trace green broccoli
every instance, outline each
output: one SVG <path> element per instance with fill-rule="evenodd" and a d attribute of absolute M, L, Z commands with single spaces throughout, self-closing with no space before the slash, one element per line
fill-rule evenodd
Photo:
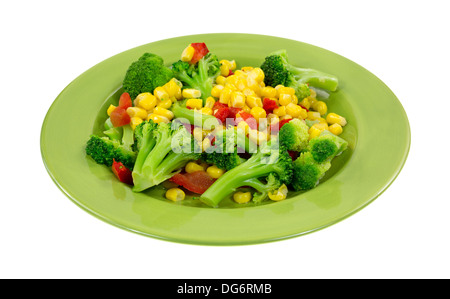
<path fill-rule="evenodd" d="M 120 128 L 122 132 L 118 131 L 117 135 L 111 135 L 114 137 L 105 136 L 101 136 L 93 134 L 88 140 L 85 148 L 86 154 L 90 156 L 96 162 L 110 167 L 113 163 L 113 159 L 118 162 L 122 162 L 127 168 L 132 169 L 136 159 L 136 153 L 133 148 L 134 142 L 134 134 L 133 130 L 128 124 Z"/>
<path fill-rule="evenodd" d="M 296 90 L 296 94 L 299 99 L 302 99 L 310 95 L 309 85 L 331 91 L 336 91 L 338 84 L 338 79 L 334 76 L 314 69 L 306 68 L 302 68 L 294 66 L 288 62 L 287 52 L 283 49 L 272 53 L 267 56 L 261 66 L 261 68 L 265 75 L 264 81 L 266 85 L 275 87 L 280 84 L 285 86 L 294 88 Z"/>
<path fill-rule="evenodd" d="M 209 52 L 196 63 L 192 64 L 179 60 L 172 64 L 172 68 L 175 77 L 182 82 L 185 88 L 190 88 L 199 90 L 204 103 L 209 96 L 211 96 L 211 92 L 215 78 L 220 74 L 220 64 L 218 59 L 216 55 Z"/>
<path fill-rule="evenodd" d="M 269 192 L 276 192 L 280 188 L 283 183 L 279 180 L 277 176 L 272 173 L 266 177 L 262 179 L 254 178 L 246 180 L 247 185 L 257 190 L 252 194 L 252 202 L 257 204 L 262 202 L 266 200 L 269 196 Z"/>
<path fill-rule="evenodd" d="M 326 171 L 328 171 L 331 166 L 331 164 L 329 160 L 323 163 L 319 163 L 315 160 L 310 152 L 303 152 L 293 163 L 293 178 L 291 183 L 291 187 L 296 191 L 304 190 L 308 190 L 313 188 L 317 185 L 319 181 L 324 175 Z"/>
<path fill-rule="evenodd" d="M 341 153 L 347 149 L 348 143 L 347 141 L 340 137 L 335 135 L 328 131 L 323 131 L 320 135 L 316 137 L 311 139 L 309 143 L 309 150 L 316 161 L 320 163 L 330 160 Z"/>
<path fill-rule="evenodd" d="M 187 122 L 192 125 L 196 125 L 201 126 L 206 129 L 213 129 L 219 126 L 219 122 L 218 122 L 217 118 L 211 115 L 204 114 L 195 110 L 186 108 L 185 101 L 174 102 L 170 109 L 174 113 L 174 117 Z"/>
<path fill-rule="evenodd" d="M 293 151 L 300 152 L 308 148 L 309 140 L 309 134 L 308 132 L 309 128 L 305 122 L 305 121 L 298 119 L 293 119 L 282 126 L 279 132 L 280 143 L 281 141 L 285 145 L 288 150 Z"/>
<path fill-rule="evenodd" d="M 154 89 L 159 86 L 162 86 L 173 78 L 173 73 L 171 69 L 165 66 L 162 58 L 156 54 L 148 53 L 144 53 L 139 59 L 130 65 L 125 75 L 123 82 L 123 87 L 124 91 L 129 93 L 131 98 L 134 99 L 139 94 L 145 92 L 153 93 Z"/>
<path fill-rule="evenodd" d="M 251 157 L 225 173 L 210 186 L 199 198 L 203 203 L 216 208 L 220 202 L 241 187 L 248 186 L 253 186 L 256 190 L 260 192 L 262 197 L 264 193 L 275 187 L 271 180 L 269 187 L 264 187 L 263 183 L 256 180 L 266 178 L 271 174 L 278 179 L 276 184 L 289 184 L 292 178 L 292 171 L 293 163 L 286 149 L 283 145 L 279 144 L 278 140 L 274 139 L 259 146 L 258 151 L 250 156 Z"/>
<path fill-rule="evenodd" d="M 142 127 L 139 145 L 140 148 L 132 174 L 134 184 L 133 189 L 134 192 L 140 192 L 159 184 L 170 178 L 179 171 L 190 161 L 199 159 L 201 154 L 201 148 L 200 151 L 195 140 L 188 131 L 181 123 L 175 121 L 170 124 L 166 123 L 160 123 L 155 126 L 151 124 Z"/>

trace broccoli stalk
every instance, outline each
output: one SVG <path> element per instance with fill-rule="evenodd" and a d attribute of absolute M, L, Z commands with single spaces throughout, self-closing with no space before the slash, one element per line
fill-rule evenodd
<path fill-rule="evenodd" d="M 162 86 L 173 78 L 173 73 L 171 69 L 165 66 L 162 58 L 156 54 L 148 53 L 144 53 L 138 60 L 133 62 L 128 68 L 123 81 L 123 87 L 124 91 L 129 93 L 130 97 L 133 99 L 141 93 L 146 92 L 153 93 L 154 89 L 159 86 Z"/>
<path fill-rule="evenodd" d="M 252 200 L 255 203 L 260 203 L 267 199 L 269 197 L 269 193 L 278 190 L 282 184 L 278 178 L 273 174 L 269 174 L 265 179 L 266 183 L 265 183 L 259 179 L 254 178 L 252 179 L 246 180 L 248 185 L 256 190 L 257 191 L 253 193 Z"/>
<path fill-rule="evenodd" d="M 185 107 L 184 103 L 174 102 L 170 110 L 174 113 L 174 117 L 182 120 L 186 120 L 189 124 L 201 126 L 206 129 L 213 129 L 219 126 L 219 122 L 218 122 L 217 118 L 212 115 L 208 115 Z"/>
<path fill-rule="evenodd" d="M 106 136 L 91 135 L 86 144 L 85 150 L 87 155 L 91 156 L 96 163 L 105 165 L 111 167 L 114 159 L 117 162 L 122 162 L 127 168 L 132 169 L 134 165 L 136 157 L 136 153 L 133 148 L 134 146 L 134 136 L 133 129 L 128 125 L 122 126 L 122 132 L 119 131 L 118 135 L 113 135 L 113 138 Z"/>
<path fill-rule="evenodd" d="M 184 126 L 176 122 L 171 122 L 173 124 L 161 123 L 155 126 L 152 123 L 147 126 L 143 125 L 140 147 L 135 166 L 132 173 L 134 185 L 133 191 L 140 192 L 159 184 L 170 178 L 179 171 L 190 161 L 199 159 L 200 153 L 194 140 Z"/>
<path fill-rule="evenodd" d="M 319 163 L 326 162 L 324 161 L 330 160 L 341 153 L 346 149 L 348 145 L 347 141 L 340 137 L 335 135 L 328 131 L 323 131 L 320 135 L 310 140 L 309 145 L 309 149 L 314 159 Z"/>
<path fill-rule="evenodd" d="M 183 83 L 184 87 L 196 89 L 201 92 L 201 97 L 204 103 L 209 96 L 211 96 L 211 92 L 215 78 L 219 75 L 220 71 L 220 64 L 217 56 L 209 52 L 196 63 L 192 64 L 180 60 L 172 64 L 172 68 L 175 77 Z"/>
<path fill-rule="evenodd" d="M 292 188 L 297 191 L 304 190 L 308 190 L 314 188 L 318 184 L 320 179 L 324 176 L 325 172 L 328 171 L 331 166 L 330 160 L 322 163 L 318 163 L 312 156 L 311 152 L 304 152 L 294 161 L 293 166 L 293 178 L 291 184 Z"/>
<path fill-rule="evenodd" d="M 199 198 L 203 203 L 216 208 L 220 202 L 239 188 L 245 186 L 253 186 L 262 192 L 266 191 L 262 183 L 258 183 L 256 179 L 267 177 L 272 174 L 277 178 L 280 183 L 288 184 L 292 178 L 292 161 L 285 147 L 279 144 L 278 140 L 272 140 L 259 147 L 258 152 L 254 153 L 249 159 L 226 172 L 209 187 Z"/>
<path fill-rule="evenodd" d="M 279 50 L 272 53 L 267 56 L 261 66 L 261 68 L 265 75 L 264 81 L 266 85 L 275 87 L 280 84 L 285 86 L 294 88 L 296 90 L 296 94 L 299 99 L 302 99 L 310 95 L 309 85 L 331 91 L 336 91 L 338 84 L 338 80 L 335 76 L 310 68 L 300 68 L 289 63 L 286 50 Z"/>

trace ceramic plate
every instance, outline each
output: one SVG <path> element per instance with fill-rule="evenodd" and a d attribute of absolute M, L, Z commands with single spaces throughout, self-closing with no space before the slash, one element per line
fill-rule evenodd
<path fill-rule="evenodd" d="M 337 54 L 315 46 L 292 40 L 269 36 L 245 34 L 206 34 L 180 37 L 155 42 L 134 48 L 114 56 L 92 67 L 69 84 L 54 101 L 44 120 L 41 133 L 41 153 L 48 172 L 58 187 L 76 204 L 98 218 L 123 229 L 147 236 L 182 243 L 210 245 L 238 245 L 268 242 L 302 235 L 324 228 L 344 219 L 366 206 L 376 198 L 394 181 L 406 161 L 410 144 L 410 130 L 408 120 L 401 103 L 384 83 L 361 66 Z M 327 100 L 328 110 L 345 116 L 348 122 L 341 136 L 349 142 L 349 150 L 333 160 L 332 167 L 318 187 L 306 192 L 291 192 L 286 200 L 279 202 L 269 202 L 260 206 L 233 204 L 231 200 L 225 201 L 220 208 L 205 207 L 189 196 L 184 202 L 174 203 L 164 199 L 164 187 L 158 187 L 143 193 L 133 193 L 128 186 L 117 181 L 109 168 L 97 164 L 85 155 L 84 147 L 90 134 L 100 132 L 109 104 L 117 102 L 123 78 L 128 66 L 145 52 L 151 52 L 162 56 L 167 64 L 179 59 L 182 50 L 192 42 L 205 42 L 211 52 L 216 53 L 220 59 L 236 60 L 239 66 L 259 66 L 267 54 L 278 49 L 287 49 L 291 64 L 313 68 L 335 75 L 339 78 L 339 89 Z"/>

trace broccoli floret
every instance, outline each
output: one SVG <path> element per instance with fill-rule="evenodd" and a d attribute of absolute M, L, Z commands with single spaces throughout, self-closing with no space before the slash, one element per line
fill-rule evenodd
<path fill-rule="evenodd" d="M 197 63 L 193 64 L 186 62 L 180 60 L 172 64 L 172 68 L 175 77 L 182 82 L 185 88 L 191 88 L 196 89 L 201 91 L 201 98 L 203 99 L 204 103 L 208 97 L 211 96 L 211 92 L 215 78 L 220 74 L 220 64 L 218 59 L 216 55 L 209 52 L 205 56 L 200 59 Z"/>
<path fill-rule="evenodd" d="M 261 66 L 261 68 L 265 75 L 264 81 L 266 85 L 275 87 L 280 84 L 285 86 L 294 88 L 296 90 L 296 94 L 299 99 L 302 99 L 310 95 L 309 85 L 331 91 L 336 91 L 338 84 L 338 80 L 335 76 L 313 69 L 296 67 L 289 63 L 286 50 L 282 49 L 272 53 L 267 56 Z"/>
<path fill-rule="evenodd" d="M 330 161 L 319 163 L 315 160 L 310 152 L 304 152 L 294 161 L 293 165 L 293 178 L 291 184 L 292 188 L 297 191 L 304 190 L 308 190 L 314 188 L 318 184 L 320 179 L 324 176 L 325 172 L 331 167 Z"/>
<path fill-rule="evenodd" d="M 159 86 L 162 86 L 173 78 L 173 73 L 171 69 L 165 66 L 162 58 L 156 54 L 150 53 L 144 53 L 139 59 L 130 65 L 125 75 L 123 82 L 123 87 L 124 91 L 129 93 L 131 98 L 134 99 L 139 94 L 145 92 L 153 93 L 154 89 Z"/>
<path fill-rule="evenodd" d="M 263 183 L 258 184 L 257 179 L 262 179 L 267 177 L 271 174 L 276 177 L 278 182 L 288 185 L 292 178 L 292 171 L 293 163 L 286 149 L 283 145 L 279 144 L 278 140 L 274 139 L 264 144 L 260 145 L 257 152 L 244 162 L 226 172 L 209 187 L 199 198 L 203 203 L 216 208 L 220 202 L 241 187 L 253 185 L 259 187 L 258 189 L 262 194 L 264 190 Z"/>
<path fill-rule="evenodd" d="M 161 123 L 154 125 L 150 123 L 148 126 L 142 127 L 140 139 L 138 156 L 132 174 L 134 186 L 132 191 L 140 192 L 159 184 L 170 178 L 184 167 L 189 161 L 200 159 L 201 151 L 197 146 L 195 140 L 182 124 L 178 122 L 172 122 L 171 124 Z"/>
<path fill-rule="evenodd" d="M 321 163 L 325 161 L 330 160 L 341 153 L 348 148 L 348 142 L 342 138 L 333 134 L 328 131 L 323 131 L 320 135 L 310 140 L 309 145 L 309 149 L 313 157 L 317 162 Z"/>
<path fill-rule="evenodd" d="M 305 122 L 305 121 L 298 119 L 293 119 L 282 126 L 279 132 L 280 143 L 281 141 L 285 145 L 288 150 L 299 152 L 307 149 L 309 142 L 309 134 L 308 132 L 309 128 Z"/>
<path fill-rule="evenodd" d="M 133 129 L 128 125 L 123 126 L 123 134 L 121 139 L 112 139 L 107 136 L 92 135 L 87 142 L 85 149 L 87 155 L 91 156 L 93 160 L 99 164 L 107 165 L 108 167 L 112 166 L 114 160 L 118 162 L 122 162 L 127 168 L 132 169 L 136 159 L 136 153 L 133 149 L 134 139 Z"/>
<path fill-rule="evenodd" d="M 257 190 L 253 193 L 252 198 L 252 202 L 257 203 L 257 204 L 262 202 L 268 198 L 270 192 L 274 192 L 279 189 L 282 184 L 276 175 L 270 173 L 267 177 L 262 180 L 254 178 L 252 179 L 247 180 L 247 185 Z"/>

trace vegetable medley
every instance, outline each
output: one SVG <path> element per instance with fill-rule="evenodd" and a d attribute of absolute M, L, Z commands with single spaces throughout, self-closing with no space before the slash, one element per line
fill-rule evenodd
<path fill-rule="evenodd" d="M 123 79 L 123 92 L 115 105 L 111 104 L 108 110 L 103 134 L 91 135 L 86 145 L 86 152 L 96 163 L 108 166 L 120 181 L 131 186 L 133 192 L 141 192 L 167 181 L 178 187 L 169 188 L 165 194 L 167 200 L 182 201 L 188 191 L 197 194 L 196 198 L 208 206 L 218 207 L 221 201 L 230 197 L 239 204 L 252 203 L 257 204 L 267 200 L 278 201 L 286 199 L 289 191 L 309 190 L 317 186 L 320 180 L 330 168 L 333 159 L 347 149 L 348 142 L 339 136 L 347 123 L 345 117 L 328 111 L 326 102 L 330 93 L 336 91 L 338 84 L 337 77 L 317 70 L 295 66 L 289 62 L 286 50 L 281 50 L 268 54 L 259 66 L 244 66 L 237 68 L 237 61 L 219 58 L 203 43 L 191 43 L 182 51 L 180 59 L 168 66 L 160 55 L 152 53 L 145 53 L 130 65 Z"/>

